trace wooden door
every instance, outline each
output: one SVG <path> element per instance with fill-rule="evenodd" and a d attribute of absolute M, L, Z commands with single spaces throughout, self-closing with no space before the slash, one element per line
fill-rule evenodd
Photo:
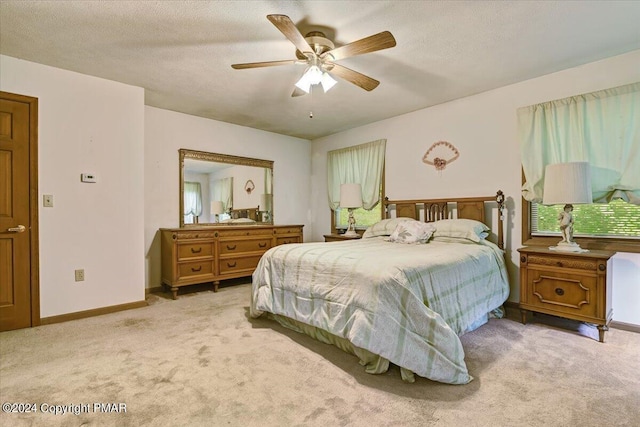
<path fill-rule="evenodd" d="M 0 330 L 10 330 L 39 325 L 37 235 L 37 99 L 0 91 Z"/>

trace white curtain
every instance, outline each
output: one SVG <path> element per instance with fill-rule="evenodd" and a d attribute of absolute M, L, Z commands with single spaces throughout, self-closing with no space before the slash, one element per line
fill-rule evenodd
<path fill-rule="evenodd" d="M 522 162 L 525 180 L 521 193 L 526 200 L 540 203 L 543 197 L 544 169 L 547 164 L 583 161 L 589 162 L 591 170 L 593 201 L 604 203 L 619 198 L 636 205 L 640 204 L 640 82 L 614 88 L 522 108 L 518 109 L 518 135 L 521 145 Z"/>
<path fill-rule="evenodd" d="M 222 201 L 224 210 L 226 212 L 233 207 L 233 177 L 229 177 L 217 180 L 216 180 L 211 183 L 211 189 L 212 201 Z"/>
<path fill-rule="evenodd" d="M 385 157 L 386 139 L 381 139 L 367 143 L 328 152 L 327 159 L 328 192 L 329 206 L 333 210 L 339 207 L 340 195 L 340 184 L 351 183 L 361 184 L 363 204 L 363 209 L 370 210 L 380 201 L 380 190 Z"/>
<path fill-rule="evenodd" d="M 184 182 L 184 209 L 183 216 L 194 216 L 199 217 L 202 213 L 202 207 L 201 184 L 198 182 Z"/>
<path fill-rule="evenodd" d="M 269 168 L 264 168 L 265 173 L 264 176 L 264 189 L 263 194 L 271 194 L 272 192 L 272 170 Z"/>

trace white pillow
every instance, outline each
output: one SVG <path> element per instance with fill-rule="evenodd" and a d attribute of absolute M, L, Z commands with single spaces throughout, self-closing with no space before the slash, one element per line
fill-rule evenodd
<path fill-rule="evenodd" d="M 366 238 L 380 236 L 389 236 L 395 229 L 399 223 L 407 221 L 416 221 L 412 219 L 405 217 L 400 217 L 398 218 L 384 219 L 374 224 L 365 230 L 361 238 Z"/>
<path fill-rule="evenodd" d="M 435 228 L 433 235 L 434 241 L 446 241 L 444 242 L 461 241 L 463 242 L 468 241 L 478 243 L 487 237 L 490 230 L 488 226 L 479 221 L 468 219 L 447 219 L 434 222 L 433 224 Z"/>
<path fill-rule="evenodd" d="M 401 243 L 426 243 L 432 235 L 436 228 L 431 224 L 418 221 L 406 221 L 399 224 L 390 236 L 388 240 L 392 242 Z"/>

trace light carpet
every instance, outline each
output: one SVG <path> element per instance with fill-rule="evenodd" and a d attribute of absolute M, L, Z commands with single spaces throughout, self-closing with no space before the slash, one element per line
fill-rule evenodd
<path fill-rule="evenodd" d="M 415 384 L 404 383 L 396 366 L 384 375 L 367 375 L 354 356 L 284 328 L 270 319 L 249 319 L 250 284 L 221 287 L 218 293 L 202 290 L 190 292 L 173 301 L 166 294 L 149 296 L 149 307 L 51 325 L 0 333 L 0 401 L 28 404 L 38 412 L 0 414 L 1 426 L 439 426 L 638 426 L 640 422 L 640 334 L 613 329 L 606 334 L 607 343 L 598 343 L 596 328 L 543 315 L 527 326 L 510 319 L 494 319 L 477 330 L 462 337 L 467 364 L 475 380 L 466 385 L 446 385 L 419 378 Z M 78 413 L 55 414 L 45 411 L 65 410 Z"/>

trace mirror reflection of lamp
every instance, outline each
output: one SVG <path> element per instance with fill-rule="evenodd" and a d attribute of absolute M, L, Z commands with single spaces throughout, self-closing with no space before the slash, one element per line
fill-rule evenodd
<path fill-rule="evenodd" d="M 260 204 L 259 209 L 264 215 L 264 222 L 271 222 L 271 217 L 273 198 L 272 194 L 261 194 L 260 199 Z"/>
<path fill-rule="evenodd" d="M 221 201 L 212 201 L 211 204 L 211 214 L 216 216 L 215 217 L 215 222 L 219 222 L 219 215 L 223 213 L 224 213 L 224 209 L 223 202 Z"/>
<path fill-rule="evenodd" d="M 573 204 L 592 204 L 591 174 L 588 162 L 571 162 L 546 165 L 545 171 L 543 201 L 543 205 L 553 205 L 564 204 L 564 207 L 558 218 L 562 239 L 557 246 L 550 247 L 551 250 L 569 252 L 589 252 L 581 248 L 573 239 L 574 220 L 573 215 Z"/>
<path fill-rule="evenodd" d="M 349 236 L 353 237 L 357 236 L 355 229 L 356 222 L 353 213 L 353 209 L 362 207 L 363 203 L 362 199 L 361 184 L 347 183 L 345 184 L 341 184 L 340 189 L 340 208 L 347 208 L 349 213 L 348 226 L 347 230 L 344 234 L 344 236 Z"/>

